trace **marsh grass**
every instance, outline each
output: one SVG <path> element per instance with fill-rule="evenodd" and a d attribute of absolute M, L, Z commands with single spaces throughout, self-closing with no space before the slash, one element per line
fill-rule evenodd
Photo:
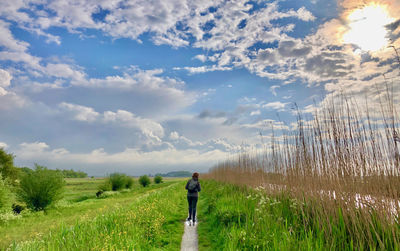
<path fill-rule="evenodd" d="M 353 214 L 345 213 L 342 207 L 337 206 L 327 214 L 325 205 L 317 201 L 306 198 L 302 201 L 295 198 L 287 192 L 268 196 L 262 188 L 254 189 L 250 187 L 212 181 L 203 182 L 202 204 L 200 204 L 199 217 L 202 221 L 199 225 L 200 250 L 395 250 L 399 249 L 398 240 L 400 236 L 398 228 L 390 226 L 381 220 L 375 212 L 371 211 L 367 221 L 364 212 L 355 208 Z"/>
<path fill-rule="evenodd" d="M 367 101 L 361 105 L 356 99 L 344 95 L 332 99 L 321 108 L 315 111 L 312 117 L 306 120 L 297 107 L 297 123 L 290 129 L 284 127 L 279 131 L 271 126 L 270 142 L 264 145 L 263 151 L 244 152 L 236 157 L 221 163 L 211 169 L 207 177 L 215 180 L 242 186 L 258 187 L 270 198 L 277 198 L 279 203 L 289 200 L 301 201 L 301 205 L 295 215 L 282 215 L 283 221 L 296 217 L 301 227 L 296 229 L 296 234 L 300 231 L 302 235 L 318 236 L 317 242 L 326 247 L 336 247 L 339 240 L 344 243 L 341 247 L 361 249 L 400 249 L 399 210 L 400 181 L 399 128 L 398 97 L 393 97 L 391 88 L 387 85 L 379 95 L 380 107 L 371 107 Z M 292 212 L 288 205 L 279 210 Z M 318 244 L 312 243 L 314 249 Z"/>

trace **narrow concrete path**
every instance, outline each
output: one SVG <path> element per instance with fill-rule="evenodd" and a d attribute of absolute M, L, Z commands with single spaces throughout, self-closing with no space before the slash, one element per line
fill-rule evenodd
<path fill-rule="evenodd" d="M 182 238 L 181 247 L 181 251 L 197 251 L 198 249 L 198 241 L 197 226 L 197 222 L 194 226 L 193 223 L 191 226 L 190 223 L 187 221 L 185 221 L 184 224 L 184 234 Z"/>

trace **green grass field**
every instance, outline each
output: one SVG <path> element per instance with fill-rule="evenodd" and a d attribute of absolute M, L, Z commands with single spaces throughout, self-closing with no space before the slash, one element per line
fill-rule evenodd
<path fill-rule="evenodd" d="M 184 182 L 180 179 L 166 179 L 162 184 L 153 184 L 146 188 L 140 187 L 136 179 L 132 189 L 119 192 L 109 192 L 101 198 L 96 198 L 95 194 L 104 179 L 95 179 L 85 178 L 83 179 L 67 179 L 67 183 L 64 198 L 55 205 L 44 212 L 33 212 L 25 213 L 18 217 L 0 223 L 0 249 L 23 250 L 99 250 L 103 249 L 110 250 L 149 250 L 159 248 L 165 250 L 175 250 L 179 249 L 183 228 L 182 220 L 186 217 Z"/>

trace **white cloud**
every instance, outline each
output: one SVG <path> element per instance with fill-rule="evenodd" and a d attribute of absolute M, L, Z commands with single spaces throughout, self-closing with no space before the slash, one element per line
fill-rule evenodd
<path fill-rule="evenodd" d="M 6 88 L 10 86 L 10 84 L 12 77 L 10 73 L 2 69 L 0 69 L 0 96 L 3 96 L 7 94 L 8 93 L 6 89 Z"/>
<path fill-rule="evenodd" d="M 204 63 L 206 60 L 207 62 L 207 57 L 205 55 L 201 54 L 197 55 L 193 58 L 196 59 Z"/>
<path fill-rule="evenodd" d="M 309 105 L 305 107 L 302 111 L 304 113 L 309 113 L 313 114 L 317 111 L 317 107 L 316 109 L 315 105 Z"/>
<path fill-rule="evenodd" d="M 270 87 L 270 92 L 275 96 L 277 96 L 276 88 L 277 89 L 281 87 L 278 85 L 274 85 Z"/>
<path fill-rule="evenodd" d="M 217 71 L 228 71 L 232 70 L 232 67 L 227 67 L 215 65 L 211 65 L 213 66 L 208 66 L 190 67 L 174 67 L 174 70 L 185 70 L 189 72 L 190 74 L 194 74 L 210 72 Z"/>
<path fill-rule="evenodd" d="M 37 68 L 39 67 L 39 63 L 40 59 L 37 57 L 30 55 L 27 51 L 29 47 L 29 43 L 15 39 L 9 28 L 10 24 L 0 19 L 0 47 L 3 47 L 3 49 L 0 53 L 0 60 L 8 60 L 16 62 L 23 62 L 32 67 Z"/>
<path fill-rule="evenodd" d="M 72 113 L 73 118 L 79 121 L 93 122 L 94 121 L 99 117 L 99 113 L 94 110 L 93 108 L 64 102 L 59 104 L 59 107 L 64 110 Z"/>
<path fill-rule="evenodd" d="M 12 51 L 23 52 L 27 50 L 29 46 L 27 42 L 16 40 L 9 29 L 10 24 L 1 20 L 0 21 L 0 35 L 1 33 L 0 40 L 0 46 Z"/>
<path fill-rule="evenodd" d="M 114 123 L 123 126 L 127 127 L 138 128 L 147 136 L 160 138 L 164 137 L 164 130 L 162 126 L 158 123 L 149 119 L 141 118 L 130 112 L 122 110 L 118 110 L 117 112 L 108 111 L 104 112 L 103 119 L 104 123 Z"/>
<path fill-rule="evenodd" d="M 75 69 L 73 69 L 71 65 L 66 64 L 62 63 L 50 63 L 46 65 L 46 66 L 43 70 L 43 72 L 47 75 L 56 77 L 61 78 L 65 78 L 75 80 L 77 81 L 84 80 L 85 74 L 79 70 Z"/>
<path fill-rule="evenodd" d="M 307 21 L 314 21 L 315 19 L 315 18 L 312 13 L 305 8 L 306 7 L 302 7 L 296 11 L 297 16 L 300 20 Z"/>
<path fill-rule="evenodd" d="M 171 140 L 175 140 L 179 139 L 179 133 L 175 131 L 171 132 L 169 137 Z"/>
<path fill-rule="evenodd" d="M 282 110 L 281 111 L 285 109 L 286 105 L 290 104 L 288 103 L 283 103 L 279 101 L 275 101 L 277 102 L 271 102 L 263 105 L 263 108 L 278 110 Z"/>
<path fill-rule="evenodd" d="M 261 111 L 259 110 L 255 110 L 257 111 L 252 111 L 250 114 L 250 116 L 260 115 L 261 113 Z"/>
<path fill-rule="evenodd" d="M 49 147 L 50 146 L 43 142 L 37 142 L 39 141 L 31 143 L 27 143 L 25 142 L 20 144 L 20 147 L 21 151 L 25 152 L 29 154 L 32 154 L 44 152 L 45 150 L 49 148 Z"/>
<path fill-rule="evenodd" d="M 29 102 L 25 97 L 23 97 L 18 95 L 12 92 L 3 90 L 5 91 L 3 93 L 1 88 L 0 87 L 0 110 L 12 110 L 18 108 L 20 108 L 30 103 Z M 3 95 L 1 95 L 2 92 Z"/>
<path fill-rule="evenodd" d="M 273 128 L 275 130 L 287 130 L 290 128 L 282 122 L 273 120 L 271 119 L 266 119 L 250 124 L 244 124 L 240 126 L 243 128 L 249 128 L 263 130 L 269 130 Z"/>
<path fill-rule="evenodd" d="M 116 112 L 110 111 L 106 111 L 102 114 L 94 110 L 93 108 L 80 105 L 72 104 L 63 102 L 59 104 L 59 107 L 70 114 L 74 120 L 91 123 L 100 123 L 109 124 L 113 125 L 117 127 L 122 127 L 134 129 L 138 129 L 143 135 L 142 142 L 144 144 L 158 144 L 162 143 L 161 137 L 162 139 L 164 136 L 164 129 L 162 125 L 150 119 L 140 117 L 128 111 L 124 110 L 117 110 Z"/>
<path fill-rule="evenodd" d="M 9 72 L 2 69 L 0 69 L 0 87 L 6 88 L 6 87 L 10 86 L 10 81 L 11 83 L 12 78 L 11 74 Z"/>
<path fill-rule="evenodd" d="M 0 142 L 0 148 L 7 149 L 9 146 L 4 142 Z"/>

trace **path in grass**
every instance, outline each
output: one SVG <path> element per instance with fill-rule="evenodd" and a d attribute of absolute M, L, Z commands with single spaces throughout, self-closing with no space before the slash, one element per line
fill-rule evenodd
<path fill-rule="evenodd" d="M 184 234 L 182 238 L 181 247 L 181 251 L 197 251 L 198 249 L 198 242 L 197 227 L 197 223 L 193 225 L 190 225 L 189 221 L 185 221 L 184 226 Z"/>

